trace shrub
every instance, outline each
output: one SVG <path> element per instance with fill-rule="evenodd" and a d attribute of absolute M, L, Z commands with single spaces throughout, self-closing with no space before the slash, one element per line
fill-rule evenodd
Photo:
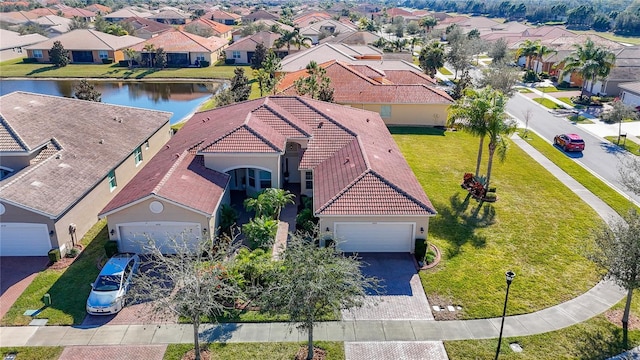
<path fill-rule="evenodd" d="M 70 258 L 74 258 L 79 254 L 79 250 L 76 248 L 71 248 L 67 254 L 66 253 L 66 257 Z"/>
<path fill-rule="evenodd" d="M 527 83 L 531 83 L 540 81 L 540 79 L 534 70 L 527 70 L 523 77 L 523 82 Z"/>
<path fill-rule="evenodd" d="M 60 260 L 61 258 L 61 254 L 59 249 L 52 249 L 48 252 L 48 256 L 50 263 L 54 263 Z"/>
<path fill-rule="evenodd" d="M 112 64 L 114 61 L 114 59 L 112 58 L 103 58 L 102 61 L 103 64 Z"/>
<path fill-rule="evenodd" d="M 549 79 L 550 77 L 549 73 L 545 72 L 541 72 L 539 75 L 540 78 L 543 79 Z"/>
<path fill-rule="evenodd" d="M 247 248 L 242 247 L 237 253 L 233 264 L 231 270 L 233 277 L 239 280 L 239 284 L 244 290 L 251 289 L 258 290 L 267 286 L 272 279 L 276 262 L 272 261 L 270 252 L 266 251 L 262 249 L 258 249 L 251 251 Z"/>
<path fill-rule="evenodd" d="M 305 208 L 297 214 L 296 219 L 296 229 L 305 233 L 312 233 L 315 229 L 318 223 L 319 218 L 314 216 L 312 210 L 308 208 Z"/>
<path fill-rule="evenodd" d="M 117 241 L 107 241 L 104 245 L 105 252 L 107 257 L 110 258 L 114 255 L 118 253 L 118 245 Z"/>
<path fill-rule="evenodd" d="M 277 231 L 277 221 L 264 216 L 252 219 L 247 223 L 242 226 L 242 231 L 250 245 L 251 249 L 255 249 L 259 248 L 268 249 L 274 241 Z"/>
<path fill-rule="evenodd" d="M 118 62 L 118 66 L 121 67 L 128 67 L 129 65 L 128 61 L 126 60 L 121 60 Z"/>
<path fill-rule="evenodd" d="M 208 67 L 210 66 L 210 62 L 205 60 L 202 60 L 199 63 L 201 68 L 202 67 Z"/>
<path fill-rule="evenodd" d="M 220 227 L 223 234 L 231 235 L 232 228 L 236 223 L 238 219 L 238 213 L 232 206 L 227 204 L 223 204 L 220 211 Z"/>
<path fill-rule="evenodd" d="M 237 59 L 225 59 L 225 64 L 227 65 L 231 65 L 235 64 L 235 60 Z"/>
<path fill-rule="evenodd" d="M 23 63 L 37 63 L 38 61 L 38 59 L 36 58 L 23 58 Z"/>
<path fill-rule="evenodd" d="M 424 260 L 425 264 L 430 264 L 434 262 L 436 257 L 436 254 L 434 250 L 433 249 L 429 249 L 426 253 L 424 257 Z"/>

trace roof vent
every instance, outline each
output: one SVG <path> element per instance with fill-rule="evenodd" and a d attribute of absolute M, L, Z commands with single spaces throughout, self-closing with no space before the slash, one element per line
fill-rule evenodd
<path fill-rule="evenodd" d="M 104 139 L 100 139 L 99 142 L 99 144 L 104 144 Z"/>
<path fill-rule="evenodd" d="M 174 155 L 177 159 L 178 157 L 179 159 L 180 155 L 179 153 L 175 153 Z"/>
<path fill-rule="evenodd" d="M 371 121 L 370 120 L 369 118 L 366 118 L 366 121 L 367 123 Z"/>
<path fill-rule="evenodd" d="M 323 123 L 321 120 L 318 124 L 317 128 L 319 129 L 322 128 L 322 127 L 324 123 Z"/>
<path fill-rule="evenodd" d="M 166 149 L 169 149 L 170 147 L 170 146 L 168 143 L 166 146 Z"/>
<path fill-rule="evenodd" d="M 392 149 L 388 149 L 388 152 L 391 153 L 392 151 Z"/>
<path fill-rule="evenodd" d="M 342 164 L 344 165 L 348 164 L 350 162 L 350 158 L 348 157 L 346 157 L 345 162 Z"/>

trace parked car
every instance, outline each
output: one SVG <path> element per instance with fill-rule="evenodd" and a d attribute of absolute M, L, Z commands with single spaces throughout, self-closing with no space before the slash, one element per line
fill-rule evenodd
<path fill-rule="evenodd" d="M 585 147 L 585 143 L 583 139 L 577 134 L 570 133 L 568 134 L 562 134 L 554 136 L 554 144 L 560 147 L 565 151 L 583 151 Z"/>
<path fill-rule="evenodd" d="M 86 312 L 92 315 L 106 315 L 118 313 L 124 307 L 124 297 L 130 286 L 134 274 L 138 269 L 140 263 L 140 259 L 138 255 L 129 253 L 123 253 L 115 255 L 109 259 L 100 272 L 95 282 L 91 284 L 92 289 L 86 303 Z"/>

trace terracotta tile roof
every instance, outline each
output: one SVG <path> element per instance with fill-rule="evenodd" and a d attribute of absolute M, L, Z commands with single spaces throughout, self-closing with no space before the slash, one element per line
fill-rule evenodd
<path fill-rule="evenodd" d="M 26 47 L 26 49 L 51 49 L 55 41 L 60 41 L 66 50 L 118 50 L 127 48 L 144 41 L 144 39 L 126 35 L 120 37 L 90 29 L 77 29 L 40 43 Z"/>
<path fill-rule="evenodd" d="M 180 178 L 190 175 L 187 168 L 181 172 L 171 169 L 185 169 L 177 164 L 186 153 L 208 156 L 209 152 L 275 152 L 283 154 L 287 138 L 309 138 L 299 168 L 314 171 L 314 205 L 318 214 L 344 215 L 433 215 L 435 210 L 403 157 L 380 116 L 376 113 L 298 97 L 274 96 L 235 104 L 195 114 L 168 143 L 114 199 L 102 212 L 103 214 L 114 211 L 134 201 L 155 195 L 167 198 L 194 209 L 212 214 L 214 209 L 204 205 L 215 206 L 220 198 L 229 176 L 207 169 L 214 178 L 207 183 L 202 175 L 197 183 L 181 186 Z M 208 194 L 206 200 L 191 194 Z"/>
<path fill-rule="evenodd" d="M 434 85 L 438 83 L 434 80 L 427 75 L 423 73 L 415 71 L 397 70 L 385 70 L 386 78 L 394 84 L 404 84 L 402 85 L 413 84 Z"/>
<path fill-rule="evenodd" d="M 138 17 L 130 17 L 121 21 L 126 22 L 131 24 L 135 30 L 143 29 L 151 33 L 159 33 L 174 29 L 171 25 L 166 24 L 144 18 Z"/>
<path fill-rule="evenodd" d="M 105 14 L 111 12 L 112 10 L 110 7 L 99 4 L 95 3 L 97 4 L 92 4 L 84 8 L 87 10 L 92 11 L 97 13 L 99 12 L 103 14 Z"/>
<path fill-rule="evenodd" d="M 22 11 L 15 11 L 13 12 L 8 12 L 0 13 L 0 21 L 6 22 L 12 24 L 20 24 L 25 23 L 29 21 L 38 17 L 39 16 L 30 12 Z"/>
<path fill-rule="evenodd" d="M 206 38 L 180 30 L 175 30 L 173 31 L 168 31 L 160 34 L 136 45 L 131 47 L 134 51 L 142 51 L 147 44 L 153 44 L 157 48 L 162 48 L 168 52 L 182 52 L 186 51 L 191 52 L 214 52 L 225 46 L 228 42 L 224 39 L 216 37 L 212 37 Z"/>
<path fill-rule="evenodd" d="M 273 47 L 274 42 L 282 35 L 268 31 L 261 31 L 250 36 L 240 39 L 229 46 L 227 51 L 254 51 L 258 44 L 262 43 L 267 49 Z"/>
<path fill-rule="evenodd" d="M 158 13 L 150 16 L 147 18 L 154 19 L 190 19 L 190 14 L 186 13 L 179 12 L 174 10 L 165 10 Z"/>
<path fill-rule="evenodd" d="M 298 27 L 302 28 L 310 25 L 316 22 L 324 20 L 331 19 L 332 17 L 331 15 L 325 12 L 309 12 L 296 16 L 293 20 L 294 24 Z"/>
<path fill-rule="evenodd" d="M 377 35 L 367 31 L 355 31 L 357 32 L 338 33 L 340 34 L 329 36 L 320 40 L 319 43 L 340 43 L 348 45 L 363 45 L 375 43 L 381 37 Z"/>
<path fill-rule="evenodd" d="M 66 98 L 21 92 L 15 92 L 0 97 L 0 111 L 5 122 L 4 131 L 0 137 L 3 146 L 24 148 L 24 153 L 37 154 L 31 165 L 21 169 L 14 169 L 16 173 L 0 182 L 0 197 L 4 200 L 54 218 L 61 216 L 88 192 L 105 179 L 108 173 L 130 156 L 134 149 L 142 144 L 152 135 L 169 122 L 170 113 Z M 14 144 L 5 143 L 9 126 L 13 134 Z"/>
<path fill-rule="evenodd" d="M 146 11 L 141 11 L 138 9 L 131 8 L 127 7 L 129 8 L 124 8 L 111 13 L 104 16 L 105 19 L 115 19 L 135 17 L 140 17 L 145 18 L 151 16 L 152 14 Z"/>
<path fill-rule="evenodd" d="M 233 27 L 214 21 L 204 17 L 201 17 L 189 23 L 189 25 L 196 24 L 200 24 L 207 27 L 212 29 L 217 36 L 228 33 L 233 31 Z"/>
<path fill-rule="evenodd" d="M 79 17 L 95 17 L 96 13 L 93 12 L 88 10 L 75 8 L 69 8 L 71 9 L 66 9 L 62 10 L 63 16 L 68 18 L 72 18 L 76 16 Z"/>
<path fill-rule="evenodd" d="M 26 151 L 29 149 L 19 136 L 0 113 L 0 151 L 4 152 L 15 151 Z"/>
<path fill-rule="evenodd" d="M 233 20 L 235 21 L 241 19 L 241 16 L 237 14 L 232 13 L 220 10 L 215 10 L 205 14 L 204 17 L 214 20 L 218 19 L 223 20 Z"/>
<path fill-rule="evenodd" d="M 421 75 L 402 75 L 394 72 L 394 79 L 407 80 L 409 84 L 393 84 L 391 79 L 385 79 L 379 72 L 367 67 L 358 67 L 359 70 L 365 69 L 365 73 L 376 78 L 369 77 L 357 70 L 351 65 L 336 61 L 331 61 L 319 65 L 325 69 L 334 89 L 334 100 L 339 103 L 366 103 L 389 104 L 448 104 L 452 103 L 451 97 L 443 91 L 424 84 L 426 82 L 430 85 Z M 297 94 L 293 83 L 298 78 L 306 76 L 306 70 L 288 74 L 282 80 L 280 89 L 283 94 L 292 95 Z M 421 81 L 410 81 L 412 77 Z"/>
<path fill-rule="evenodd" d="M 51 15 L 58 15 L 58 13 L 57 11 L 50 8 L 37 8 L 29 11 L 29 12 L 34 14 L 38 16 L 36 17 Z"/>

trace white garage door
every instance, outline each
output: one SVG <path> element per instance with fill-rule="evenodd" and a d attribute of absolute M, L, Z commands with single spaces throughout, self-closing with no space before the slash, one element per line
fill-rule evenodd
<path fill-rule="evenodd" d="M 0 256 L 47 256 L 48 251 L 52 248 L 49 237 L 47 224 L 19 223 L 0 223 Z"/>
<path fill-rule="evenodd" d="M 119 234 L 119 251 L 123 252 L 144 253 L 148 252 L 149 242 L 152 239 L 156 246 L 163 253 L 175 253 L 175 241 L 181 241 L 182 238 L 194 247 L 201 238 L 200 224 L 196 223 L 168 222 L 149 222 L 147 223 L 132 223 L 120 224 L 117 226 Z"/>
<path fill-rule="evenodd" d="M 370 222 L 368 223 L 336 223 L 334 232 L 336 239 L 339 243 L 338 248 L 345 252 L 413 252 L 414 223 L 377 222 L 375 223 Z"/>

